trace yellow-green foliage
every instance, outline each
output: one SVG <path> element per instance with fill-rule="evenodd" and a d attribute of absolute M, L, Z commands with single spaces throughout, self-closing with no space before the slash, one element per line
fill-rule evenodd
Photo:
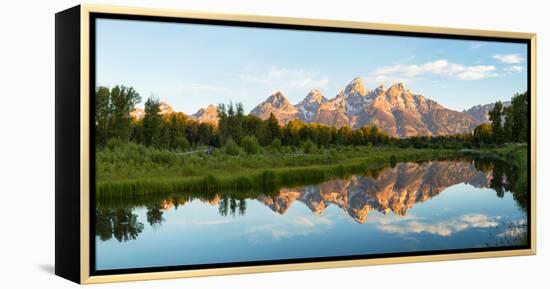
<path fill-rule="evenodd" d="M 372 147 L 333 147 L 304 153 L 303 149 L 282 149 L 278 152 L 273 150 L 266 150 L 262 153 L 253 155 L 249 154 L 229 155 L 223 150 L 214 150 L 212 154 L 200 153 L 185 154 L 155 149 L 132 143 L 109 146 L 97 151 L 96 160 L 97 196 L 100 197 L 191 191 L 195 190 L 208 191 L 223 189 L 243 189 L 270 190 L 276 187 L 293 184 L 305 184 L 379 168 L 390 164 L 390 159 L 394 161 L 410 161 L 443 158 L 457 155 L 459 151 L 453 150 L 407 149 Z"/>

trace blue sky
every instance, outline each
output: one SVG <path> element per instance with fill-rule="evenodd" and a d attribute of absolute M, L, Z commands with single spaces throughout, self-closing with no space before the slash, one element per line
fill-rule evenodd
<path fill-rule="evenodd" d="M 122 20 L 98 19 L 96 33 L 96 73 L 97 85 L 111 86 L 121 84 L 134 87 L 144 99 L 152 95 L 171 104 L 175 110 L 190 114 L 210 104 L 242 102 L 247 112 L 277 90 L 282 90 L 292 103 L 297 104 L 311 89 L 318 88 L 328 98 L 332 98 L 355 77 L 362 77 L 367 88 L 372 89 L 382 84 L 388 86 L 396 82 L 403 82 L 413 93 L 422 94 L 451 109 L 462 110 L 474 105 L 509 99 L 514 93 L 525 91 L 527 87 L 527 44 L 369 35 L 256 28 L 232 27 Z"/>

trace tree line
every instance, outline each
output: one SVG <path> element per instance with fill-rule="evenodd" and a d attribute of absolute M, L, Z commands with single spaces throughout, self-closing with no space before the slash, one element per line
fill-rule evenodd
<path fill-rule="evenodd" d="M 265 121 L 253 115 L 245 115 L 243 105 L 239 103 L 220 104 L 217 108 L 219 118 L 217 127 L 207 123 L 201 123 L 180 112 L 161 114 L 160 103 L 156 97 L 149 97 L 144 104 L 144 117 L 134 118 L 129 114 L 141 100 L 141 96 L 131 87 L 116 86 L 110 89 L 106 87 L 96 88 L 95 139 L 98 146 L 103 147 L 111 138 L 138 143 L 154 148 L 183 151 L 195 146 L 224 147 L 229 154 L 237 154 L 241 148 L 250 153 L 256 153 L 263 147 L 279 148 L 283 146 L 302 147 L 307 150 L 334 145 L 342 146 L 365 145 L 392 145 L 401 147 L 430 148 L 460 148 L 502 144 L 506 142 L 526 142 L 528 137 L 528 98 L 526 93 L 514 95 L 510 106 L 504 107 L 502 102 L 497 102 L 489 114 L 490 123 L 478 125 L 472 133 L 444 136 L 421 136 L 398 139 L 390 136 L 374 126 L 366 126 L 356 129 L 345 126 L 339 128 L 315 123 L 306 123 L 296 119 L 281 126 L 273 113 Z"/>
<path fill-rule="evenodd" d="M 193 144 L 202 144 L 215 146 L 220 145 L 213 126 L 206 124 L 200 124 L 182 113 L 176 112 L 165 115 L 160 115 L 160 103 L 157 98 L 151 97 L 146 100 L 144 109 L 145 115 L 141 118 L 133 118 L 130 113 L 141 100 L 140 96 L 134 89 L 123 86 L 116 86 L 110 89 L 102 86 L 96 89 L 95 138 L 96 144 L 101 148 L 111 139 L 117 139 L 123 141 L 130 141 L 157 148 L 174 150 L 179 149 L 183 150 L 187 149 Z"/>
<path fill-rule="evenodd" d="M 470 133 L 441 136 L 416 136 L 397 140 L 398 146 L 403 147 L 428 148 L 475 148 L 483 146 L 500 145 L 507 143 L 523 143 L 528 141 L 529 131 L 529 111 L 528 94 L 525 92 L 520 94 L 515 94 L 512 98 L 509 106 L 505 107 L 501 101 L 495 103 L 494 107 L 489 113 L 489 123 L 484 123 L 479 125 Z"/>
<path fill-rule="evenodd" d="M 289 146 L 300 146 L 307 142 L 311 142 L 322 147 L 327 147 L 331 145 L 365 145 L 370 144 L 374 145 L 383 144 L 387 144 L 392 138 L 387 134 L 379 130 L 374 126 L 367 126 L 354 130 L 346 126 L 340 128 L 314 123 L 304 123 L 303 121 L 296 119 L 290 121 L 284 125 L 280 125 L 276 117 L 272 113 L 265 121 L 253 115 L 244 115 L 242 104 L 238 103 L 234 105 L 231 103 L 227 105 L 221 103 L 218 107 L 219 121 L 218 130 L 220 142 L 224 144 L 233 141 L 237 143 L 247 142 L 252 138 L 256 139 L 257 143 L 262 146 L 276 146 L 280 145 Z"/>
<path fill-rule="evenodd" d="M 511 105 L 504 108 L 502 102 L 497 102 L 489 115 L 492 122 L 491 126 L 493 134 L 493 138 L 497 143 L 508 142 L 527 142 L 529 133 L 529 102 L 527 93 L 525 91 L 524 93 L 515 95 L 511 100 Z"/>
<path fill-rule="evenodd" d="M 99 147 L 103 147 L 109 139 L 118 139 L 124 141 L 130 141 L 157 148 L 175 150 L 186 150 L 193 146 L 227 147 L 230 152 L 232 148 L 237 149 L 241 148 L 250 153 L 255 153 L 263 146 L 270 146 L 275 148 L 283 146 L 290 146 L 327 147 L 331 145 L 384 145 L 396 140 L 374 126 L 367 126 L 354 130 L 346 126 L 338 128 L 314 123 L 310 124 L 297 120 L 293 120 L 284 125 L 280 125 L 276 117 L 272 113 L 268 119 L 264 120 L 252 115 L 245 115 L 242 103 L 219 104 L 217 108 L 219 118 L 217 127 L 206 123 L 201 123 L 180 112 L 161 115 L 159 99 L 149 96 L 144 105 L 144 116 L 140 118 L 132 118 L 130 113 L 141 100 L 140 96 L 134 89 L 123 86 L 116 86 L 111 89 L 104 87 L 99 87 L 96 91 L 96 111 L 95 115 L 96 133 L 96 142 Z"/>
<path fill-rule="evenodd" d="M 527 92 L 519 94 L 515 94 L 512 98 L 509 106 L 505 107 L 501 101 L 495 103 L 494 107 L 489 113 L 489 117 L 490 123 L 482 124 L 475 128 L 473 134 L 475 141 L 481 144 L 501 144 L 509 142 L 527 142 L 529 135 L 529 101 Z"/>

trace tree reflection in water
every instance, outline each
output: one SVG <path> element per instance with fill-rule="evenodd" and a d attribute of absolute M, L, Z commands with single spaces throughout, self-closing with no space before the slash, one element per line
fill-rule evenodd
<path fill-rule="evenodd" d="M 237 197 L 228 195 L 224 195 L 220 200 L 218 206 L 218 210 L 221 216 L 225 216 L 230 215 L 234 217 L 238 214 L 242 216 L 246 213 L 246 200 L 241 197 Z"/>
<path fill-rule="evenodd" d="M 489 187 L 494 190 L 499 198 L 503 198 L 506 191 L 507 192 L 511 192 L 515 201 L 521 209 L 525 212 L 527 211 L 528 199 L 527 184 L 526 186 L 527 178 L 527 172 L 516 166 L 502 160 L 488 159 L 478 159 L 474 161 L 476 169 L 480 171 L 486 172 L 492 175 Z"/>
<path fill-rule="evenodd" d="M 106 209 L 96 208 L 96 234 L 103 242 L 113 237 L 120 242 L 131 240 L 135 240 L 139 234 L 143 231 L 144 227 L 143 223 L 139 222 L 136 215 L 131 208 L 117 209 Z"/>
<path fill-rule="evenodd" d="M 165 220 L 163 217 L 163 212 L 160 204 L 154 204 L 147 206 L 147 214 L 146 212 L 147 218 L 147 222 L 153 227 L 158 227 L 162 225 L 162 224 Z"/>
<path fill-rule="evenodd" d="M 501 199 L 507 192 L 511 192 L 515 201 L 525 213 L 528 205 L 527 172 L 503 160 L 488 159 L 474 159 L 394 164 L 367 176 L 351 176 L 346 179 L 333 180 L 319 184 L 279 190 L 275 193 L 235 192 L 222 194 L 206 193 L 199 193 L 176 195 L 159 195 L 136 198 L 129 200 L 100 200 L 96 209 L 96 236 L 103 241 L 114 238 L 120 242 L 136 239 L 144 228 L 144 224 L 138 221 L 138 216 L 132 212 L 138 207 L 146 207 L 146 220 L 151 227 L 157 228 L 165 222 L 164 212 L 172 208 L 176 209 L 188 202 L 198 199 L 217 207 L 220 215 L 233 217 L 245 215 L 247 206 L 247 199 L 259 201 L 277 213 L 284 215 L 293 202 L 297 200 L 303 203 L 315 214 L 321 214 L 328 205 L 333 204 L 343 209 L 357 222 L 364 223 L 369 212 L 375 210 L 385 213 L 390 211 L 398 215 L 406 215 L 408 209 L 420 202 L 425 202 L 454 184 L 465 183 L 478 188 L 492 188 Z"/>

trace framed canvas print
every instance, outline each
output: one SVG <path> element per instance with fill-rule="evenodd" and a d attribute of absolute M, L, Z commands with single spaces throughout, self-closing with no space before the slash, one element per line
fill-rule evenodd
<path fill-rule="evenodd" d="M 56 13 L 56 274 L 81 284 L 121 281 L 428 261 L 535 254 L 535 34 L 241 15 L 213 14 L 151 9 L 82 5 Z"/>

